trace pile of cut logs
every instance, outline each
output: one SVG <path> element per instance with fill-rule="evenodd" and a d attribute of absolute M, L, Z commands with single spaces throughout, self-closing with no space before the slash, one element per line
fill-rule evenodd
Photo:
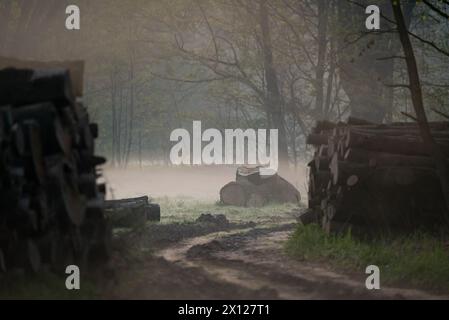
<path fill-rule="evenodd" d="M 159 222 L 161 217 L 160 208 L 158 204 L 151 202 L 148 196 L 142 196 L 142 197 L 113 200 L 106 200 L 104 206 L 105 212 L 112 227 L 123 228 L 127 228 L 145 225 L 147 221 Z"/>
<path fill-rule="evenodd" d="M 220 200 L 222 204 L 227 205 L 254 207 L 261 207 L 271 203 L 299 203 L 301 198 L 299 191 L 289 182 L 277 174 L 269 175 L 263 175 L 260 171 L 260 166 L 241 166 L 237 169 L 236 176 L 236 180 L 228 183 L 220 189 Z"/>
<path fill-rule="evenodd" d="M 95 166 L 104 163 L 105 159 L 94 155 L 94 140 L 98 134 L 97 125 L 89 122 L 89 114 L 75 94 L 75 86 L 71 81 L 71 73 L 66 69 L 25 69 L 7 68 L 0 70 L 0 271 L 20 269 L 36 272 L 43 266 L 59 272 L 71 263 L 80 266 L 92 266 L 107 259 L 110 236 L 110 232 L 104 217 L 103 208 L 105 185 L 96 183 L 101 173 Z M 84 69 L 80 61 L 78 70 Z"/>
<path fill-rule="evenodd" d="M 354 230 L 360 230 L 377 232 L 406 231 L 421 229 L 435 229 L 448 224 L 448 216 L 439 178 L 436 172 L 433 158 L 429 154 L 429 147 L 422 142 L 417 123 L 408 123 L 375 124 L 350 117 L 347 122 L 333 123 L 319 120 L 306 142 L 315 147 L 314 159 L 309 163 L 309 212 L 303 217 L 304 221 L 314 221 L 320 223 L 326 231 L 339 231 L 350 227 Z M 445 155 L 449 158 L 449 122 L 429 122 L 433 137 Z"/>

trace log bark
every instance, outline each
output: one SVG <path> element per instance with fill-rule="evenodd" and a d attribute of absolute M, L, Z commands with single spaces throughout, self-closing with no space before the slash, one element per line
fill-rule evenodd
<path fill-rule="evenodd" d="M 380 166 L 389 166 L 408 167 L 406 166 L 418 167 L 435 168 L 435 164 L 432 158 L 424 156 L 411 156 L 399 154 L 386 153 L 380 152 L 375 152 L 367 150 L 359 149 L 348 149 L 345 154 L 344 160 L 350 162 L 367 164 L 371 167 Z"/>
<path fill-rule="evenodd" d="M 154 203 L 150 203 L 147 195 L 142 197 L 132 198 L 105 201 L 104 205 L 107 215 L 111 221 L 111 224 L 115 227 L 134 227 L 143 225 L 148 221 L 160 221 L 160 206 Z"/>
<path fill-rule="evenodd" d="M 338 155 L 336 153 L 331 161 L 330 168 L 330 172 L 332 179 L 332 185 L 353 185 L 354 181 L 353 176 L 361 177 L 362 176 L 366 176 L 368 173 L 369 167 L 366 165 L 341 161 L 338 159 Z"/>
<path fill-rule="evenodd" d="M 220 200 L 223 204 L 239 206 L 245 206 L 247 201 L 246 196 L 246 192 L 242 184 L 236 183 L 238 182 L 231 182 L 227 184 L 220 190 Z"/>
<path fill-rule="evenodd" d="M 55 61 L 45 62 L 25 60 L 20 60 L 12 58 L 0 57 L 0 69 L 10 68 L 27 69 L 43 70 L 48 69 L 64 69 L 68 70 L 71 81 L 73 91 L 75 96 L 79 97 L 83 96 L 84 80 L 83 82 L 84 66 L 84 61 Z"/>
<path fill-rule="evenodd" d="M 94 261 L 106 261 L 110 252 L 107 242 L 111 235 L 101 205 L 106 190 L 104 185 L 97 185 L 96 178 L 100 175 L 95 168 L 105 159 L 94 155 L 94 138 L 91 131 L 95 126 L 90 123 L 86 108 L 82 106 L 81 101 L 76 103 L 68 71 L 44 71 L 7 69 L 0 71 L 0 156 L 0 223 L 0 270 L 5 263 L 8 269 L 22 268 L 36 273 L 42 264 L 49 265 L 52 270 L 59 272 L 69 264 L 77 264 L 84 270 L 88 267 L 83 263 L 88 261 L 90 267 Z"/>
<path fill-rule="evenodd" d="M 15 109 L 12 114 L 15 122 L 20 123 L 27 121 L 36 121 L 39 123 L 41 138 L 46 141 L 43 152 L 46 154 L 56 154 L 62 151 L 64 154 L 68 155 L 72 147 L 72 140 L 68 132 L 63 124 L 55 107 L 52 103 L 43 103 L 23 107 Z"/>
<path fill-rule="evenodd" d="M 7 271 L 5 259 L 3 252 L 3 251 L 0 247 L 0 272 L 5 272 Z"/>
<path fill-rule="evenodd" d="M 141 205 L 147 205 L 149 202 L 149 197 L 147 196 L 141 196 L 143 197 L 127 198 L 123 199 L 109 200 L 105 201 L 104 205 L 105 209 L 110 209 L 127 207 L 131 207 Z"/>
<path fill-rule="evenodd" d="M 347 148 L 359 148 L 373 151 L 409 155 L 419 155 L 424 156 L 429 155 L 429 149 L 428 145 L 417 138 L 409 137 L 405 138 L 373 135 L 369 135 L 353 131 L 349 131 L 346 137 L 345 146 Z M 447 157 L 449 154 L 449 141 L 441 139 L 442 140 L 437 140 L 439 146 Z"/>
<path fill-rule="evenodd" d="M 350 225 L 361 230 L 365 230 L 364 234 L 395 231 L 409 231 L 418 228 L 437 230 L 446 223 L 446 208 L 434 158 L 430 156 L 422 139 L 417 125 L 412 123 L 396 123 L 385 125 L 379 125 L 351 120 L 351 124 L 327 124 L 326 130 L 312 130 L 321 139 L 328 138 L 328 144 L 316 144 L 314 157 L 309 166 L 309 208 L 318 212 L 323 229 L 330 232 L 339 229 L 335 226 L 345 226 Z M 448 127 L 449 122 L 431 122 L 429 126 L 433 138 L 443 150 L 449 150 Z M 322 163 L 329 164 L 329 171 L 323 171 Z M 446 155 L 445 166 L 449 167 L 448 155 Z M 317 125 L 322 125 L 320 121 Z"/>
<path fill-rule="evenodd" d="M 220 200 L 224 205 L 247 206 L 252 206 L 259 207 L 265 205 L 270 202 L 278 202 L 283 203 L 287 202 L 298 203 L 300 202 L 300 195 L 296 188 L 284 179 L 276 174 L 268 177 L 260 177 L 260 179 L 254 179 L 250 180 L 246 177 L 242 178 L 237 175 L 235 182 L 231 182 L 225 185 L 220 191 Z"/>
<path fill-rule="evenodd" d="M 311 134 L 307 136 L 307 138 L 306 143 L 310 145 L 320 146 L 321 145 L 327 145 L 328 141 L 328 136 L 324 134 Z"/>
<path fill-rule="evenodd" d="M 68 71 L 44 71 L 9 69 L 4 69 L 0 71 L 0 105 L 12 105 L 17 106 L 34 104 L 46 102 L 52 102 L 58 107 L 64 107 L 74 103 L 75 97 L 72 90 L 70 77 Z"/>

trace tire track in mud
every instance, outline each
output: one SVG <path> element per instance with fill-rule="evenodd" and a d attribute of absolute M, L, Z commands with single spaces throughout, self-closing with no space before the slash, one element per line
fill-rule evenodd
<path fill-rule="evenodd" d="M 365 285 L 365 273 L 351 277 L 336 273 L 320 266 L 291 259 L 283 253 L 283 245 L 294 228 L 295 224 L 288 223 L 270 227 L 259 226 L 251 228 L 212 233 L 202 236 L 190 238 L 156 252 L 155 255 L 179 266 L 198 269 L 204 271 L 211 279 L 241 287 L 254 291 L 261 290 L 275 292 L 280 299 L 439 299 L 448 297 L 435 296 L 419 290 L 390 288 L 383 287 L 379 290 L 366 290 Z"/>
<path fill-rule="evenodd" d="M 188 246 L 194 246 L 198 244 L 205 244 L 221 236 L 228 235 L 244 230 L 249 230 L 256 225 L 252 223 L 216 225 L 208 223 L 199 225 L 195 224 L 182 225 L 174 224 L 143 229 L 138 233 L 134 232 L 118 241 L 111 263 L 114 269 L 114 281 L 106 283 L 102 291 L 102 299 L 171 299 L 191 300 L 212 299 L 228 300 L 233 299 L 254 299 L 258 300 L 279 299 L 277 292 L 264 287 L 254 290 L 235 284 L 218 279 L 205 272 L 204 268 L 177 259 L 177 255 L 182 256 L 182 244 L 186 244 L 192 241 Z M 166 252 L 167 259 L 163 257 L 162 252 Z M 147 237 L 150 231 L 151 236 Z"/>

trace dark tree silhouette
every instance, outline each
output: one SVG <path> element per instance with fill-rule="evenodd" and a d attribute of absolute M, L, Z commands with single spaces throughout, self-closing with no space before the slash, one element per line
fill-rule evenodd
<path fill-rule="evenodd" d="M 407 66 L 409 81 L 409 88 L 411 92 L 412 101 L 423 142 L 429 146 L 429 152 L 434 158 L 438 174 L 448 210 L 449 210 L 449 172 L 446 166 L 446 160 L 444 155 L 440 148 L 433 138 L 430 129 L 424 107 L 422 92 L 419 74 L 413 47 L 411 42 L 402 11 L 400 3 L 394 0 L 391 0 L 394 15 L 397 25 L 397 29 L 404 53 Z"/>

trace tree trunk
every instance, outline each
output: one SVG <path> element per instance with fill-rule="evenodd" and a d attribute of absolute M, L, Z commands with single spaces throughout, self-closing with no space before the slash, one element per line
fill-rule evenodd
<path fill-rule="evenodd" d="M 329 0 L 318 0 L 318 55 L 316 69 L 315 87 L 316 95 L 315 108 L 316 112 L 320 115 L 320 119 L 325 119 L 324 100 L 324 81 L 325 65 L 327 45 L 327 34 L 328 12 Z"/>
<path fill-rule="evenodd" d="M 111 139 L 112 145 L 111 151 L 112 153 L 112 166 L 115 167 L 116 165 L 116 138 L 117 133 L 116 122 L 117 124 L 116 116 L 117 118 L 116 111 L 116 107 L 115 100 L 116 102 L 115 81 L 115 75 L 114 71 L 111 75 L 111 99 L 112 119 L 112 141 Z"/>
<path fill-rule="evenodd" d="M 366 33 L 364 21 L 366 17 L 363 6 L 359 6 L 349 1 L 337 1 L 340 30 L 348 30 L 348 33 L 340 34 L 339 41 L 339 58 L 340 76 L 342 87 L 348 96 L 350 103 L 351 115 L 378 123 L 382 123 L 387 114 L 391 112 L 391 88 L 387 86 L 391 81 L 394 69 L 394 62 L 391 57 L 395 55 L 399 49 L 400 44 L 386 32 L 386 28 L 380 31 L 384 32 L 381 37 L 375 34 L 368 34 L 354 43 L 349 42 L 355 38 L 349 35 Z M 391 8 L 387 1 L 379 6 L 382 14 L 387 17 L 391 17 Z M 409 24 L 413 5 L 413 1 L 407 1 L 406 19 Z"/>
<path fill-rule="evenodd" d="M 139 133 L 139 145 L 138 149 L 139 155 L 139 166 L 141 170 L 142 167 L 142 133 L 140 128 Z"/>
<path fill-rule="evenodd" d="M 392 0 L 391 2 L 400 38 L 405 56 L 409 79 L 409 83 L 412 99 L 414 109 L 418 120 L 418 124 L 421 135 L 424 142 L 428 147 L 429 152 L 434 158 L 443 193 L 448 211 L 449 211 L 449 171 L 446 166 L 445 156 L 440 148 L 432 136 L 431 133 L 424 107 L 421 87 L 419 74 L 412 44 L 410 40 L 406 24 L 403 15 L 401 7 L 399 3 Z"/>
<path fill-rule="evenodd" d="M 2 54 L 5 54 L 5 50 L 7 45 L 8 37 L 10 31 L 9 24 L 11 13 L 12 2 L 10 1 L 2 1 L 0 4 L 0 52 L 2 52 Z"/>
<path fill-rule="evenodd" d="M 329 73 L 327 83 L 327 87 L 326 98 L 324 108 L 325 115 L 324 119 L 328 119 L 329 118 L 329 114 L 332 110 L 331 111 L 332 90 L 333 92 L 334 79 L 336 68 L 335 46 L 333 40 L 331 40 L 329 58 L 330 64 L 329 69 Z"/>
<path fill-rule="evenodd" d="M 272 125 L 274 129 L 278 129 L 279 145 L 279 163 L 281 171 L 288 168 L 288 150 L 285 126 L 285 119 L 283 109 L 283 105 L 278 82 L 277 74 L 275 68 L 273 59 L 271 37 L 270 33 L 269 18 L 267 9 L 266 0 L 260 0 L 260 23 L 262 35 L 263 54 L 266 84 L 267 88 L 267 96 L 266 101 L 268 113 L 271 115 Z"/>
<path fill-rule="evenodd" d="M 134 74 L 134 58 L 133 53 L 131 53 L 130 74 L 130 97 L 129 114 L 128 137 L 126 153 L 125 160 L 125 165 L 127 165 L 129 161 L 130 154 L 132 146 L 133 138 L 134 113 L 134 98 L 135 93 Z"/>

